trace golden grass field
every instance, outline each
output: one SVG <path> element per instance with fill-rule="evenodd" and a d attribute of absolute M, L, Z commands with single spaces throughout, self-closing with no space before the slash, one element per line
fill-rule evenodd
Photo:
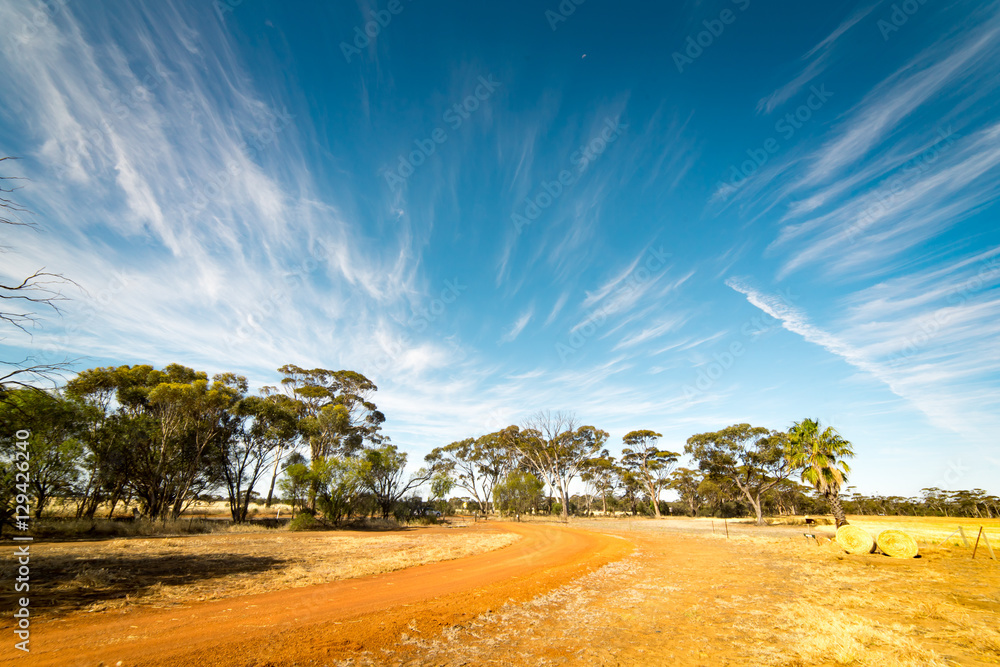
<path fill-rule="evenodd" d="M 879 555 L 848 556 L 831 541 L 833 526 L 774 526 L 759 528 L 744 522 L 729 522 L 731 537 L 726 540 L 720 520 L 713 536 L 709 519 L 588 519 L 572 521 L 572 525 L 623 537 L 639 545 L 635 554 L 535 600 L 494 610 L 461 627 L 452 627 L 433 637 L 405 633 L 395 655 L 361 656 L 340 665 L 416 664 L 675 665 L 773 665 L 795 667 L 846 665 L 881 667 L 943 667 L 947 665 L 979 666 L 1000 664 L 1000 565 L 980 551 L 974 561 L 968 548 L 921 546 L 921 558 L 898 560 Z M 902 528 L 931 537 L 944 537 L 959 522 L 892 517 L 856 518 L 865 529 Z M 1000 543 L 1000 526 L 988 532 Z M 820 541 L 802 536 L 807 530 L 820 537 Z"/>
<path fill-rule="evenodd" d="M 850 516 L 851 523 L 867 530 L 874 535 L 883 529 L 894 528 L 907 532 L 920 543 L 937 544 L 948 538 L 948 544 L 955 547 L 964 546 L 960 535 L 953 534 L 960 525 L 968 541 L 974 543 L 980 527 L 982 526 L 998 558 L 1000 558 L 1000 519 L 983 519 L 932 517 L 914 517 Z M 980 549 L 984 549 L 984 544 L 980 542 Z"/>

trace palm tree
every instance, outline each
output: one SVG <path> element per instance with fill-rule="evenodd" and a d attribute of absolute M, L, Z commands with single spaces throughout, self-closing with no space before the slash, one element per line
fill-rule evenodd
<path fill-rule="evenodd" d="M 810 484 L 828 500 L 835 518 L 837 528 L 848 523 L 839 498 L 839 492 L 846 479 L 850 469 L 845 459 L 855 456 L 851 443 L 843 438 L 834 428 L 828 427 L 822 430 L 819 420 L 806 419 L 794 424 L 789 431 L 790 455 L 790 462 L 793 468 L 802 470 L 801 477 L 802 481 Z"/>

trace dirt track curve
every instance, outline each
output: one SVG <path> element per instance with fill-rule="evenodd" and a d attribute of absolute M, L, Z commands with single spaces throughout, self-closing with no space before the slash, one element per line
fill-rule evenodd
<path fill-rule="evenodd" d="M 474 528 L 518 533 L 523 538 L 509 547 L 463 559 L 435 563 L 381 575 L 276 592 L 187 605 L 165 610 L 137 610 L 127 613 L 82 614 L 34 626 L 31 652 L 15 662 L 19 665 L 50 665 L 62 667 L 121 666 L 210 665 L 245 667 L 274 667 L 298 664 L 323 664 L 395 643 L 402 632 L 427 635 L 504 605 L 508 600 L 525 601 L 631 552 L 634 545 L 624 539 L 571 528 L 506 523 Z"/>

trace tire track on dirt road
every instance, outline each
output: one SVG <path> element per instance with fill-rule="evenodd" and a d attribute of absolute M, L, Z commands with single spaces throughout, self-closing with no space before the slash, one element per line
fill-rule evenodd
<path fill-rule="evenodd" d="M 472 530 L 506 531 L 523 537 L 508 547 L 462 559 L 433 563 L 391 573 L 301 588 L 192 604 L 165 610 L 135 610 L 128 613 L 77 614 L 69 618 L 40 624 L 34 628 L 31 653 L 18 660 L 18 664 L 68 667 L 135 666 L 213 665 L 247 667 L 280 667 L 296 664 L 323 664 L 397 644 L 401 633 L 429 637 L 446 627 L 462 624 L 489 610 L 498 609 L 509 601 L 521 602 L 543 594 L 605 564 L 630 554 L 635 546 L 630 541 L 607 535 L 560 526 L 507 523 L 475 526 Z"/>

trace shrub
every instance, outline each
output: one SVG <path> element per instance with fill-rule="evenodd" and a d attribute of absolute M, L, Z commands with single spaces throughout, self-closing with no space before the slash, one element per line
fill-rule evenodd
<path fill-rule="evenodd" d="M 308 513 L 302 512 L 297 515 L 289 524 L 288 529 L 291 531 L 309 530 L 317 527 L 318 523 L 314 516 Z"/>

